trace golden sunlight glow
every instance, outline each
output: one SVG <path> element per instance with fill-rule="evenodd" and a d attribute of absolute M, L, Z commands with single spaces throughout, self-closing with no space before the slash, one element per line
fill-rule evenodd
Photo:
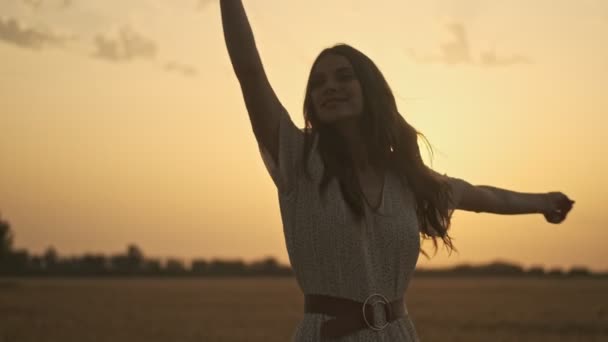
<path fill-rule="evenodd" d="M 16 246 L 38 253 L 51 244 L 64 254 L 122 251 L 129 242 L 137 243 L 147 254 L 158 256 L 243 258 L 249 260 L 271 255 L 288 264 L 276 191 L 261 161 L 239 88 L 224 46 L 218 4 L 212 1 L 200 8 L 161 1 L 103 4 L 90 0 L 76 7 L 60 10 L 49 6 L 33 12 L 18 1 L 0 4 L 2 28 L 14 19 L 22 30 L 39 31 L 39 44 L 17 34 L 0 36 L 0 213 L 14 226 Z M 502 216 L 458 211 L 454 217 L 452 235 L 460 253 L 449 257 L 443 250 L 430 262 L 421 257 L 420 264 L 428 267 L 503 259 L 522 263 L 566 267 L 582 264 L 598 270 L 608 269 L 604 242 L 608 240 L 608 215 L 602 206 L 608 194 L 608 144 L 604 138 L 608 120 L 608 44 L 597 44 L 608 41 L 608 3 L 604 1 L 538 2 L 464 1 L 456 10 L 449 1 L 421 2 L 318 0 L 303 2 L 245 2 L 267 72 L 274 89 L 297 125 L 302 126 L 302 104 L 308 69 L 321 49 L 339 42 L 349 43 L 370 56 L 384 73 L 395 94 L 401 114 L 428 138 L 435 150 L 432 168 L 478 185 L 484 184 L 524 192 L 562 191 L 577 202 L 569 218 L 559 226 L 546 223 L 541 215 Z M 121 41 L 121 28 L 131 39 Z M 426 163 L 432 163 L 421 143 Z"/>

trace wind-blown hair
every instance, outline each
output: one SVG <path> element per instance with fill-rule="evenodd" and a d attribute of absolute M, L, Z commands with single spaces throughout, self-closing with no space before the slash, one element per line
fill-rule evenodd
<path fill-rule="evenodd" d="M 312 72 L 320 59 L 327 54 L 336 54 L 344 57 L 351 63 L 354 72 L 361 86 L 363 98 L 363 112 L 360 137 L 364 140 L 371 163 L 398 175 L 402 184 L 408 184 L 415 196 L 416 202 L 416 213 L 423 239 L 431 239 L 437 253 L 437 236 L 441 238 L 448 251 L 456 250 L 448 233 L 453 210 L 448 210 L 448 202 L 451 196 L 449 183 L 435 172 L 425 165 L 419 152 L 418 136 L 422 137 L 432 153 L 428 140 L 404 119 L 398 111 L 393 93 L 381 72 L 372 60 L 356 49 L 346 44 L 339 44 L 322 51 L 313 64 L 306 88 L 303 112 L 305 124 L 305 130 L 313 134 L 305 134 L 304 149 L 302 164 L 306 174 L 310 177 L 306 163 L 311 152 L 314 134 L 318 134 L 318 150 L 325 166 L 319 190 L 323 194 L 327 189 L 328 184 L 333 177 L 338 180 L 343 197 L 358 218 L 363 218 L 363 195 L 345 144 L 332 126 L 321 122 L 315 111 L 311 96 L 311 78 Z M 421 249 L 421 253 L 428 257 L 427 253 Z"/>

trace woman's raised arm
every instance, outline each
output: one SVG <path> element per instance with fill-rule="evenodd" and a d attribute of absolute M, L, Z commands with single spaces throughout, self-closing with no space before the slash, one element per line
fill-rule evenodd
<path fill-rule="evenodd" d="M 255 136 L 258 142 L 268 150 L 274 160 L 278 161 L 278 130 L 281 115 L 288 115 L 285 109 L 278 99 L 268 80 L 257 49 L 252 31 L 241 0 L 220 0 L 221 15 L 225 41 L 233 68 L 240 84 L 246 106 Z"/>

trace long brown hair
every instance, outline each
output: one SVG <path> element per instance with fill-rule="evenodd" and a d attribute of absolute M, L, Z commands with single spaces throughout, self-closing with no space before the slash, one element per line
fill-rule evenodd
<path fill-rule="evenodd" d="M 424 164 L 419 151 L 418 136 L 422 137 L 430 148 L 427 138 L 407 122 L 398 111 L 393 93 L 381 72 L 372 60 L 358 50 L 346 44 L 339 44 L 321 51 L 311 69 L 311 74 L 320 58 L 328 54 L 337 54 L 348 59 L 361 86 L 363 97 L 363 114 L 361 128 L 361 136 L 367 146 L 370 163 L 396 173 L 404 184 L 408 184 L 416 197 L 416 213 L 423 239 L 431 239 L 437 253 L 437 235 L 441 238 L 449 253 L 455 249 L 448 232 L 453 211 L 448 210 L 448 202 L 451 196 L 449 184 Z M 313 134 L 305 134 L 304 149 L 302 165 L 305 166 L 312 148 L 314 134 L 318 134 L 318 150 L 325 166 L 319 192 L 325 193 L 328 184 L 334 176 L 339 182 L 342 194 L 349 207 L 361 219 L 363 215 L 363 198 L 361 194 L 361 188 L 348 155 L 345 144 L 331 126 L 322 123 L 316 114 L 311 97 L 311 78 L 309 74 L 303 109 L 306 131 Z M 306 174 L 310 177 L 307 167 L 304 167 Z M 421 249 L 422 254 L 429 256 Z"/>

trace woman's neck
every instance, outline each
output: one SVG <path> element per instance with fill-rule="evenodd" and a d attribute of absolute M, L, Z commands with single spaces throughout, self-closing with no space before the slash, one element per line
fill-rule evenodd
<path fill-rule="evenodd" d="M 336 131 L 344 141 L 349 155 L 356 170 L 360 171 L 364 171 L 371 166 L 368 149 L 361 135 L 360 121 L 359 117 L 352 117 L 354 118 L 343 119 L 333 124 Z"/>

